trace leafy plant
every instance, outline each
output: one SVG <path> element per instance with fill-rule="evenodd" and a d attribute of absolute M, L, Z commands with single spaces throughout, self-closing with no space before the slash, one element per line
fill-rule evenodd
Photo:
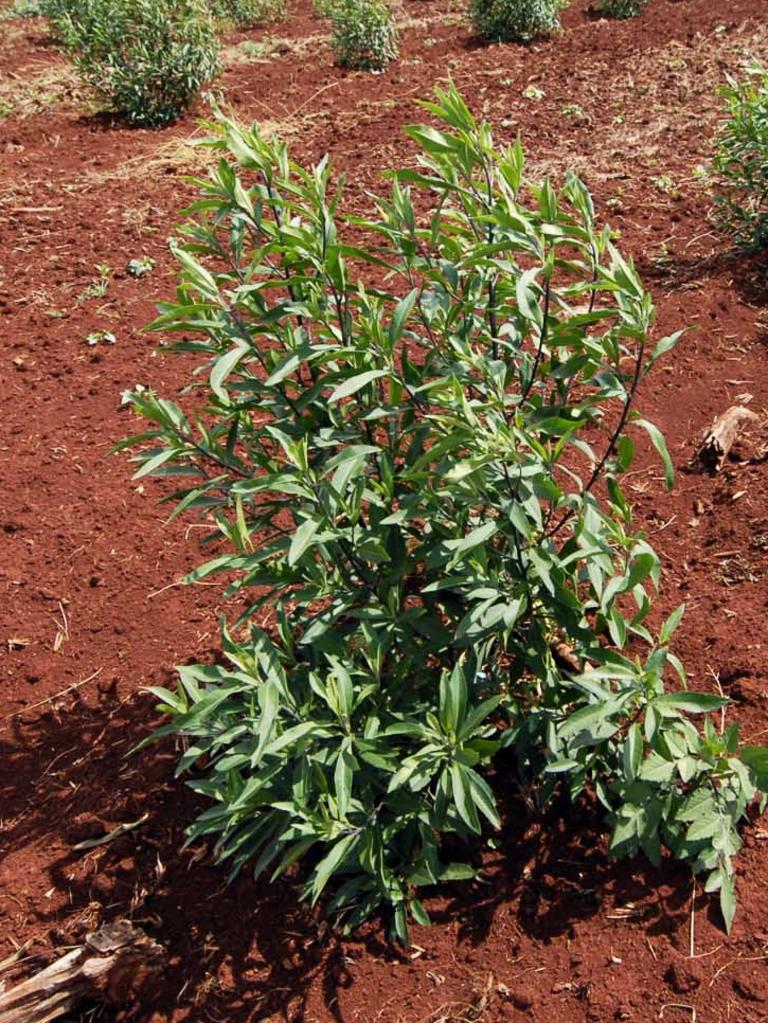
<path fill-rule="evenodd" d="M 130 259 L 127 265 L 127 270 L 130 276 L 139 279 L 151 273 L 155 266 L 155 261 L 152 257 L 146 256 Z"/>
<path fill-rule="evenodd" d="M 408 915 L 427 923 L 420 888 L 475 874 L 473 849 L 484 828 L 500 826 L 493 788 L 523 780 L 545 800 L 559 787 L 594 790 L 610 814 L 617 855 L 643 851 L 658 861 L 663 845 L 707 873 L 730 923 L 736 826 L 768 774 L 768 750 L 739 750 L 735 730 L 695 729 L 687 715 L 720 710 L 721 696 L 665 690 L 668 673 L 686 678 L 669 645 L 682 608 L 654 636 L 645 625 L 661 570 L 655 552 L 633 528 L 619 477 L 632 466 L 638 430 L 651 437 L 671 485 L 672 467 L 661 433 L 631 408 L 639 383 L 679 335 L 650 344 L 654 308 L 635 271 L 598 226 L 585 184 L 571 174 L 561 190 L 526 179 L 521 144 L 497 152 L 488 123 L 477 123 L 453 86 L 423 106 L 440 122 L 406 129 L 421 151 L 418 170 L 399 170 L 371 220 L 343 216 L 327 160 L 308 170 L 292 162 L 284 145 L 219 115 L 207 144 L 222 154 L 174 250 L 182 268 L 176 301 L 163 305 L 154 329 L 182 334 L 177 350 L 198 355 L 203 373 L 189 411 L 143 388 L 125 396 L 150 427 L 120 446 L 137 448 L 138 476 L 153 474 L 176 482 L 174 515 L 196 511 L 225 549 L 189 575 L 189 583 L 223 572 L 242 613 L 221 631 L 228 665 L 183 666 L 179 690 L 153 689 L 170 721 L 153 736 L 182 735 L 188 743 L 177 768 L 210 803 L 189 830 L 190 839 L 216 835 L 216 850 L 234 874 L 248 862 L 275 877 L 304 862 L 307 898 L 315 902 L 331 889 L 328 908 L 351 927 L 389 906 L 396 936 L 406 942 Z"/>
<path fill-rule="evenodd" d="M 152 126 L 165 124 L 177 119 L 191 102 L 201 87 L 213 77 L 218 68 L 219 46 L 210 13 L 202 0 L 48 0 L 48 13 L 58 39 L 69 52 L 76 68 L 83 79 L 112 108 L 137 124 Z"/>
<path fill-rule="evenodd" d="M 44 16 L 45 12 L 45 4 L 46 0 L 15 0 L 9 6 L 0 11 L 0 21 L 6 20 L 31 18 Z"/>
<path fill-rule="evenodd" d="M 489 41 L 498 42 L 516 42 L 527 43 L 552 34 L 559 29 L 559 13 L 567 4 L 569 0 L 470 0 L 469 12 L 472 23 L 481 37 Z"/>
<path fill-rule="evenodd" d="M 728 117 L 717 139 L 717 148 L 713 170 L 719 181 L 719 192 L 716 197 L 716 217 L 721 227 L 732 236 L 736 246 L 762 248 L 768 245 L 768 68 L 756 61 L 746 65 L 744 79 L 739 81 L 729 76 L 723 91 Z"/>
<path fill-rule="evenodd" d="M 268 24 L 284 19 L 286 12 L 285 0 L 211 0 L 211 8 L 214 16 L 231 22 L 242 27 L 249 27 L 260 24 Z"/>
<path fill-rule="evenodd" d="M 312 8 L 317 16 L 323 18 L 330 18 L 334 6 L 337 0 L 312 0 Z"/>
<path fill-rule="evenodd" d="M 601 0 L 596 8 L 599 13 L 611 18 L 622 19 L 628 19 L 638 16 L 648 4 L 650 0 Z"/>
<path fill-rule="evenodd" d="M 91 299 L 104 297 L 107 293 L 112 275 L 112 270 L 110 266 L 106 264 L 97 264 L 95 268 L 99 276 L 95 278 L 79 292 L 77 299 L 78 303 Z"/>
<path fill-rule="evenodd" d="M 332 27 L 332 47 L 339 64 L 352 69 L 379 71 L 398 56 L 398 34 L 389 8 L 380 0 L 335 0 L 328 7 L 327 11 Z"/>
<path fill-rule="evenodd" d="M 88 334 L 84 340 L 86 344 L 92 347 L 102 344 L 116 344 L 117 339 L 112 332 L 103 330 L 97 330 Z"/>
<path fill-rule="evenodd" d="M 742 846 L 737 827 L 760 789 L 768 787 L 768 750 L 755 747 L 739 747 L 739 732 L 737 724 L 718 731 L 707 717 L 703 736 L 681 712 L 695 713 L 714 709 L 717 698 L 691 692 L 663 694 L 647 707 L 641 724 L 638 720 L 623 730 L 625 737 L 621 751 L 623 776 L 611 783 L 608 801 L 619 799 L 610 816 L 614 829 L 610 850 L 618 856 L 634 855 L 641 849 L 655 865 L 660 866 L 662 843 L 677 857 L 691 862 L 694 873 L 706 873 L 705 891 L 720 893 L 720 907 L 729 932 L 737 907 L 732 859 Z M 651 754 L 645 755 L 646 742 Z"/>

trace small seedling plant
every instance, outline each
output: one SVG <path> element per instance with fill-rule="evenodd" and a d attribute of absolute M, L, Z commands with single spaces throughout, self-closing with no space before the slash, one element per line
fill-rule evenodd
<path fill-rule="evenodd" d="M 474 878 L 482 836 L 501 826 L 495 792 L 524 783 L 543 802 L 556 791 L 594 792 L 607 811 L 616 855 L 643 853 L 660 864 L 664 847 L 703 872 L 730 926 L 734 904 L 732 857 L 740 845 L 737 826 L 768 775 L 767 751 L 739 746 L 736 726 L 720 729 L 707 716 L 727 702 L 719 695 L 686 691 L 683 668 L 669 648 L 682 608 L 654 635 L 646 624 L 660 572 L 658 555 L 635 529 L 620 484 L 642 436 L 654 442 L 671 484 L 672 468 L 661 433 L 632 409 L 637 387 L 678 335 L 651 342 L 654 308 L 634 269 L 599 226 L 587 187 L 571 174 L 561 189 L 527 179 L 520 142 L 501 151 L 452 85 L 424 105 L 434 122 L 406 129 L 420 152 L 418 169 L 397 170 L 372 219 L 346 217 L 326 159 L 308 170 L 291 161 L 285 146 L 218 114 L 208 145 L 222 154 L 174 250 L 182 269 L 177 298 L 162 307 L 155 329 L 182 335 L 176 347 L 201 359 L 187 409 L 144 388 L 126 398 L 150 427 L 122 445 L 137 449 L 138 477 L 152 474 L 176 482 L 174 515 L 199 513 L 224 548 L 187 578 L 192 583 L 224 572 L 241 614 L 222 627 L 224 663 L 183 666 L 178 690 L 153 689 L 169 719 L 153 736 L 182 735 L 186 744 L 178 769 L 209 804 L 189 829 L 190 842 L 208 836 L 233 875 L 250 863 L 256 875 L 300 871 L 306 895 L 349 928 L 384 910 L 398 939 L 408 941 L 408 919 L 429 922 L 420 892 L 444 881 Z"/>
<path fill-rule="evenodd" d="M 482 38 L 491 42 L 510 42 L 529 43 L 537 39 L 551 35 L 560 28 L 559 13 L 567 4 L 569 0 L 470 0 L 469 12 L 473 26 Z"/>
<path fill-rule="evenodd" d="M 738 80 L 729 76 L 723 91 L 728 117 L 717 139 L 714 172 L 719 182 L 715 211 L 718 223 L 738 247 L 762 249 L 768 245 L 768 68 L 757 61 L 746 65 L 744 79 Z"/>
<path fill-rule="evenodd" d="M 104 297 L 108 291 L 112 275 L 112 268 L 106 264 L 97 264 L 95 268 L 98 273 L 98 277 L 94 278 L 79 294 L 77 300 L 80 303 L 91 299 Z"/>
<path fill-rule="evenodd" d="M 137 279 L 144 277 L 151 273 L 155 266 L 155 261 L 152 257 L 146 256 L 142 256 L 131 259 L 127 265 L 127 271 L 130 276 Z"/>

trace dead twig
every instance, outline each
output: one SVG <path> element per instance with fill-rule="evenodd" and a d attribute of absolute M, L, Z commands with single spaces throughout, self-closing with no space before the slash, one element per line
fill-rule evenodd
<path fill-rule="evenodd" d="M 149 813 L 147 812 L 140 818 L 133 822 L 118 824 L 113 830 L 106 834 L 97 838 L 85 840 L 77 844 L 72 847 L 73 851 L 85 851 L 108 843 L 124 835 L 129 833 L 142 825 L 149 819 Z"/>
<path fill-rule="evenodd" d="M 32 946 L 34 940 L 30 939 L 23 945 L 16 949 L 16 951 L 4 959 L 0 961 L 0 973 L 1 973 L 8 969 L 19 961 L 27 950 Z"/>
<path fill-rule="evenodd" d="M 709 983 L 709 987 L 712 987 L 720 976 L 728 969 L 735 964 L 741 962 L 760 961 L 768 959 L 768 954 L 756 956 L 739 956 L 730 960 L 717 969 Z"/>
<path fill-rule="evenodd" d="M 0 719 L 0 721 L 5 721 L 29 712 L 51 703 L 81 688 L 98 677 L 101 673 L 104 667 L 99 667 L 96 671 L 86 678 L 69 686 L 57 693 L 49 697 L 16 711 L 11 712 Z"/>

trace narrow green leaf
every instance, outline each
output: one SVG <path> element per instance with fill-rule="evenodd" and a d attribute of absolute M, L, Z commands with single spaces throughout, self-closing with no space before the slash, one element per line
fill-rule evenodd
<path fill-rule="evenodd" d="M 331 403 L 339 401 L 344 398 L 351 396 L 373 381 L 389 375 L 389 370 L 380 369 L 378 370 L 372 370 L 352 376 L 336 387 L 327 400 Z"/>
<path fill-rule="evenodd" d="M 736 900 L 735 883 L 733 875 L 727 871 L 725 867 L 721 865 L 720 870 L 721 879 L 720 894 L 720 907 L 725 924 L 727 933 L 730 934 L 737 907 Z"/>
<path fill-rule="evenodd" d="M 657 708 L 664 708 L 693 713 L 704 713 L 716 710 L 724 706 L 729 702 L 727 698 L 714 695 L 695 692 L 686 692 L 682 693 L 667 693 L 655 698 L 650 706 Z"/>
<path fill-rule="evenodd" d="M 644 429 L 648 434 L 654 447 L 661 458 L 664 467 L 666 487 L 671 490 L 674 484 L 675 474 L 674 469 L 663 434 L 655 425 L 644 419 L 639 418 L 634 420 L 634 424 Z"/>
<path fill-rule="evenodd" d="M 246 353 L 246 349 L 242 347 L 234 347 L 225 354 L 217 359 L 210 374 L 210 386 L 214 393 L 223 401 L 228 400 L 228 395 L 224 388 L 224 383 Z"/>
<path fill-rule="evenodd" d="M 288 554 L 288 564 L 292 566 L 296 564 L 312 543 L 321 525 L 319 521 L 312 519 L 306 519 L 297 529 L 292 539 Z"/>

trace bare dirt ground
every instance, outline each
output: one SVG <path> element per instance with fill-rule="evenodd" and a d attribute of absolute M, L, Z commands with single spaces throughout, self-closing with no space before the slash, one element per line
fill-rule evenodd
<path fill-rule="evenodd" d="M 109 456 L 111 444 L 134 430 L 119 396 L 139 382 L 168 394 L 185 384 L 185 360 L 155 355 L 156 338 L 143 332 L 157 301 L 172 291 L 175 273 L 166 242 L 194 191 L 183 178 L 204 160 L 186 145 L 206 104 L 164 131 L 129 130 L 96 110 L 51 44 L 41 20 L 0 22 L 0 958 L 30 941 L 19 975 L 51 959 L 102 921 L 129 914 L 168 949 L 171 962 L 155 1006 L 117 1013 L 141 1021 L 412 1023 L 441 1020 L 750 1023 L 768 1020 L 768 830 L 761 819 L 748 826 L 739 863 L 740 912 L 730 938 L 684 867 L 655 871 L 642 861 L 614 864 L 606 856 L 604 831 L 591 807 L 555 806 L 545 819 L 533 819 L 510 794 L 502 845 L 486 859 L 485 884 L 438 893 L 429 905 L 437 925 L 415 931 L 416 947 L 405 955 L 385 946 L 375 929 L 340 942 L 297 903 L 296 886 L 255 884 L 246 876 L 228 889 L 204 846 L 179 851 L 195 800 L 173 780 L 174 748 L 162 745 L 139 757 L 126 755 L 154 720 L 145 685 L 172 682 L 174 663 L 211 656 L 217 645 L 217 586 L 172 586 L 201 556 L 195 526 L 165 523 L 152 486 L 133 482 L 127 461 Z M 324 26 L 302 0 L 279 27 L 230 36 L 220 88 L 238 115 L 283 133 L 304 162 L 327 153 L 348 178 L 349 206 L 366 209 L 366 190 L 381 188 L 380 170 L 410 158 L 401 127 L 420 116 L 413 103 L 450 75 L 504 142 L 522 132 L 532 171 L 560 178 L 571 167 L 583 175 L 655 294 L 659 333 L 692 328 L 641 394 L 640 407 L 665 430 L 678 472 L 677 488 L 667 495 L 650 455 L 629 482 L 637 517 L 664 558 L 665 576 L 660 613 L 685 600 L 688 609 L 677 647 L 699 689 L 728 692 L 747 741 L 764 741 L 768 730 L 765 671 L 768 550 L 767 465 L 731 465 L 715 480 L 685 471 L 697 439 L 717 414 L 739 399 L 763 416 L 768 405 L 768 267 L 730 253 L 707 219 L 712 196 L 705 171 L 721 109 L 716 87 L 750 55 L 768 56 L 768 25 L 758 0 L 653 0 L 642 18 L 622 23 L 594 19 L 579 0 L 564 14 L 564 33 L 535 47 L 479 46 L 452 0 L 406 0 L 397 8 L 405 50 L 385 76 L 345 73 L 333 66 Z M 147 815 L 141 826 L 116 841 L 83 853 L 72 845 Z M 128 259 L 153 257 L 153 273 L 136 280 L 126 272 Z M 112 331 L 116 344 L 87 345 L 90 332 Z"/>

